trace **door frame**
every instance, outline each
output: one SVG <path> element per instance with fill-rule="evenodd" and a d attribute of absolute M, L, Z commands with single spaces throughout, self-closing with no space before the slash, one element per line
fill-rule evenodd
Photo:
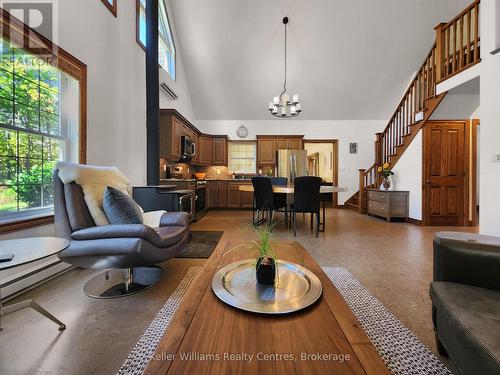
<path fill-rule="evenodd" d="M 334 168 L 333 179 L 333 185 L 338 187 L 338 139 L 303 139 L 302 145 L 305 150 L 305 143 L 331 143 L 333 148 L 333 164 Z M 333 208 L 339 208 L 338 201 L 338 192 L 334 192 L 333 195 L 332 202 Z"/>
<path fill-rule="evenodd" d="M 476 201 L 477 181 L 477 127 L 480 123 L 480 119 L 472 119 L 458 120 L 429 120 L 423 128 L 422 156 L 422 225 L 426 226 L 430 225 L 428 218 L 428 212 L 425 181 L 426 177 L 426 151 L 425 133 L 430 125 L 434 123 L 457 123 L 464 124 L 464 153 L 463 200 L 464 204 L 463 209 L 463 213 L 464 221 L 462 226 L 473 226 L 477 225 Z"/>

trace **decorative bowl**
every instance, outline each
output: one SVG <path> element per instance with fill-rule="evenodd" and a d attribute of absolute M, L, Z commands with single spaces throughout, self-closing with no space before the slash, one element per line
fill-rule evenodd
<path fill-rule="evenodd" d="M 196 179 L 201 180 L 205 178 L 206 177 L 206 173 L 194 173 L 194 175 Z"/>

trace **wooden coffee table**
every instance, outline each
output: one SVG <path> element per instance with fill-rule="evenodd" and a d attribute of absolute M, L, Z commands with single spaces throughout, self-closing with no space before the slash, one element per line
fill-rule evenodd
<path fill-rule="evenodd" d="M 283 260 L 303 264 L 318 276 L 323 286 L 323 295 L 315 304 L 304 310 L 292 314 L 273 316 L 249 313 L 230 307 L 217 298 L 211 288 L 212 277 L 219 267 L 238 260 L 250 258 L 244 251 L 226 252 L 238 244 L 234 242 L 220 242 L 216 249 L 190 287 L 146 370 L 146 374 L 316 374 L 386 374 L 390 373 L 339 292 L 319 266 L 298 242 L 280 242 L 278 246 L 278 257 Z"/>

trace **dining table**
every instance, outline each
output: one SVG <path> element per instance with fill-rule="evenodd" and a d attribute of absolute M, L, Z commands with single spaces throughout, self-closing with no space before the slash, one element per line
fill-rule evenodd
<path fill-rule="evenodd" d="M 345 192 L 349 189 L 345 187 L 341 187 L 330 185 L 322 185 L 320 188 L 320 195 L 324 196 L 327 194 L 331 194 L 341 192 Z M 273 185 L 273 193 L 278 194 L 286 194 L 290 196 L 294 194 L 294 187 L 293 183 L 288 185 Z M 325 229 L 326 217 L 326 199 L 321 199 L 321 203 L 322 208 L 320 218 L 320 226 L 319 231 L 323 233 Z M 253 185 L 249 184 L 239 185 L 239 191 L 248 192 L 254 192 Z M 291 202 L 291 199 L 287 199 L 287 201 Z"/>

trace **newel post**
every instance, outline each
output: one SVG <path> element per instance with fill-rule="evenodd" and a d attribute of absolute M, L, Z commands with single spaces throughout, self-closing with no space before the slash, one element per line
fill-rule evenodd
<path fill-rule="evenodd" d="M 382 164 L 382 141 L 383 133 L 376 133 L 375 150 L 375 165 L 378 166 Z"/>
<path fill-rule="evenodd" d="M 365 186 L 364 181 L 365 173 L 365 169 L 359 169 L 359 200 L 359 213 L 363 214 L 365 210 Z"/>
<path fill-rule="evenodd" d="M 444 74 L 443 69 L 445 65 L 444 63 L 445 53 L 445 34 L 443 31 L 444 26 L 446 26 L 446 23 L 442 23 L 435 27 L 436 35 L 436 49 L 435 53 L 436 75 L 436 82 L 439 82 L 442 78 Z"/>

